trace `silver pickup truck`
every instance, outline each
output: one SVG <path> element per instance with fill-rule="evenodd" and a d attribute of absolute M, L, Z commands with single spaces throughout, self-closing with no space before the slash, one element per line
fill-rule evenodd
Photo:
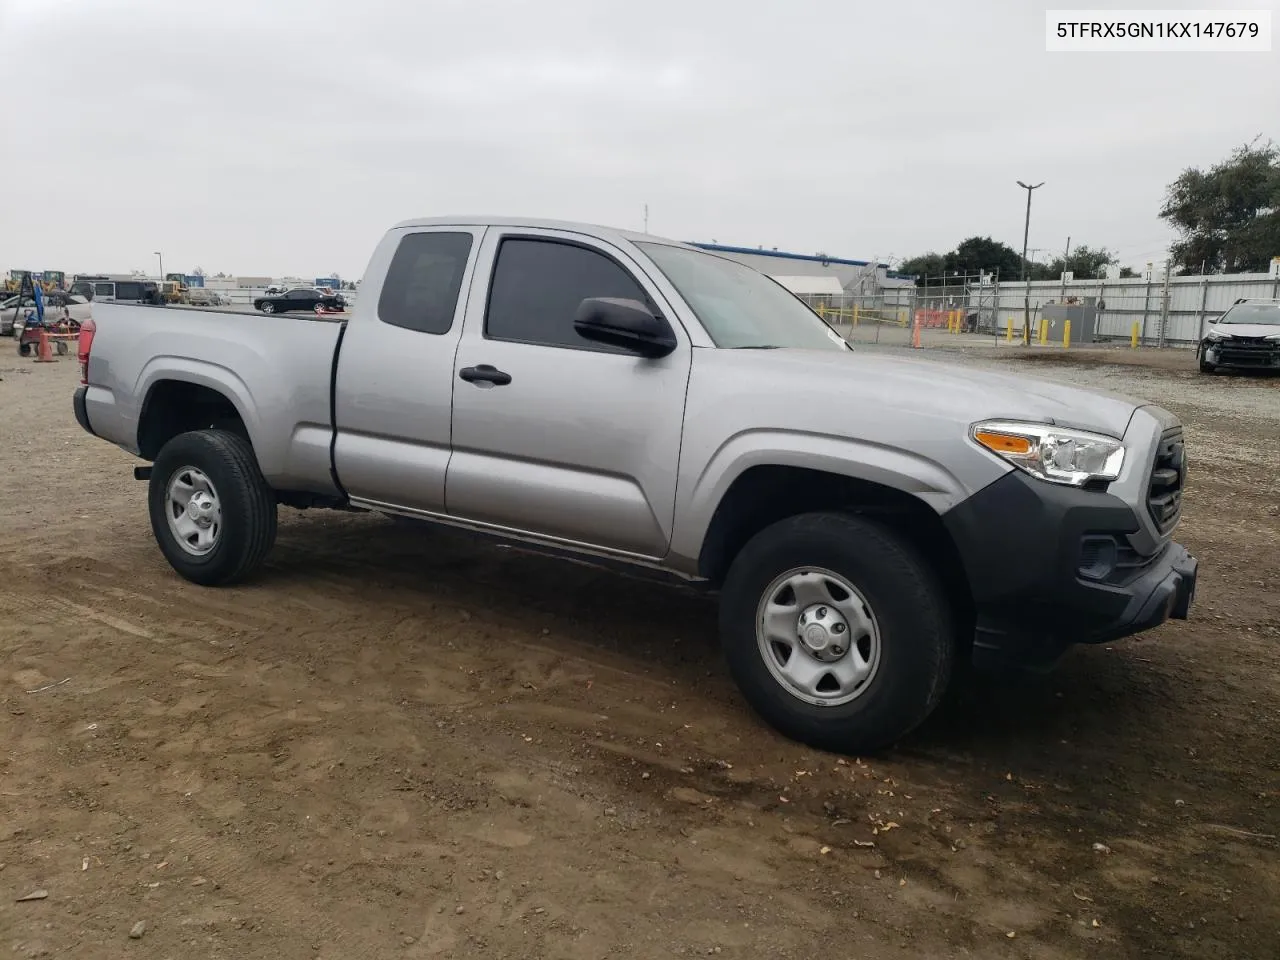
<path fill-rule="evenodd" d="M 918 725 L 936 707 L 958 657 L 988 664 L 1048 667 L 1070 644 L 1107 642 L 1189 614 L 1197 576 L 1197 561 L 1170 538 L 1179 519 L 1186 464 L 1181 424 L 1160 407 L 1022 377 L 856 350 L 789 291 L 744 265 L 680 243 L 593 226 L 543 221 L 462 217 L 404 222 L 390 230 L 371 257 L 354 314 L 342 321 L 98 303 L 80 341 L 82 384 L 74 395 L 74 413 L 83 428 L 151 463 L 134 471 L 149 482 L 149 520 L 160 549 L 178 574 L 203 585 L 229 584 L 251 574 L 273 546 L 277 506 L 358 508 L 431 521 L 695 582 L 719 593 L 720 636 L 731 672 L 751 706 L 783 733 L 816 746 L 851 752 L 885 747 Z"/>

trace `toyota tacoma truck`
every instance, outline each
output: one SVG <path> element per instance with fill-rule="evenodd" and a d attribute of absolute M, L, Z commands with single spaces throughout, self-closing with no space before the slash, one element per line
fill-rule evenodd
<path fill-rule="evenodd" d="M 1198 564 L 1172 537 L 1179 518 L 1187 465 L 1181 423 L 1158 406 L 1028 378 L 855 349 L 784 287 L 745 265 L 681 243 L 606 228 L 549 221 L 460 217 L 402 222 L 373 251 L 354 311 L 344 321 L 98 303 L 79 340 L 82 383 L 74 394 L 74 415 L 85 430 L 142 458 L 153 537 L 180 576 L 209 587 L 244 580 L 264 561 L 276 535 L 277 505 L 358 509 L 440 523 L 522 544 L 700 584 L 718 596 L 720 638 L 731 674 L 756 712 L 789 737 L 836 751 L 868 751 L 891 745 L 931 714 L 960 658 L 987 665 L 1047 667 L 1072 644 L 1108 642 L 1189 615 Z"/>

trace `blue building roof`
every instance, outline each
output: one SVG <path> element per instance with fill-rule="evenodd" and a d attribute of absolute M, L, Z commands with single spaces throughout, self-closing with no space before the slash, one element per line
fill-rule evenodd
<path fill-rule="evenodd" d="M 861 267 L 871 266 L 871 261 L 857 260 L 801 254 L 773 250 L 741 247 L 689 241 L 691 245 L 707 251 L 752 255 L 813 262 Z M 879 263 L 879 267 L 887 267 L 887 264 Z"/>

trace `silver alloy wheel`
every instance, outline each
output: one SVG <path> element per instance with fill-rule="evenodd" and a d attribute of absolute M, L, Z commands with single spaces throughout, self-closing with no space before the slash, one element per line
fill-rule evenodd
<path fill-rule="evenodd" d="M 878 623 L 866 599 L 846 578 L 823 568 L 795 568 L 776 577 L 765 591 L 758 606 L 756 632 L 759 651 L 772 676 L 790 694 L 807 703 L 824 706 L 838 706 L 854 700 L 865 691 L 875 675 L 880 662 L 881 640 Z"/>
<path fill-rule="evenodd" d="M 222 529 L 222 514 L 219 496 L 211 481 L 202 471 L 190 466 L 184 466 L 173 472 L 167 484 L 165 495 L 165 514 L 176 541 L 186 552 L 194 556 L 203 556 L 216 548 Z"/>
<path fill-rule="evenodd" d="M 269 314 L 274 313 L 274 304 L 267 302 L 262 305 L 262 312 Z"/>

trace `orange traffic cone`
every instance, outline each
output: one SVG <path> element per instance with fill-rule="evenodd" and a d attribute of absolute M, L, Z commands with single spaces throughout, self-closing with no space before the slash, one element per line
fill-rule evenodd
<path fill-rule="evenodd" d="M 42 326 L 40 330 L 36 362 L 56 362 L 56 358 L 52 354 L 49 337 L 46 329 Z"/>

